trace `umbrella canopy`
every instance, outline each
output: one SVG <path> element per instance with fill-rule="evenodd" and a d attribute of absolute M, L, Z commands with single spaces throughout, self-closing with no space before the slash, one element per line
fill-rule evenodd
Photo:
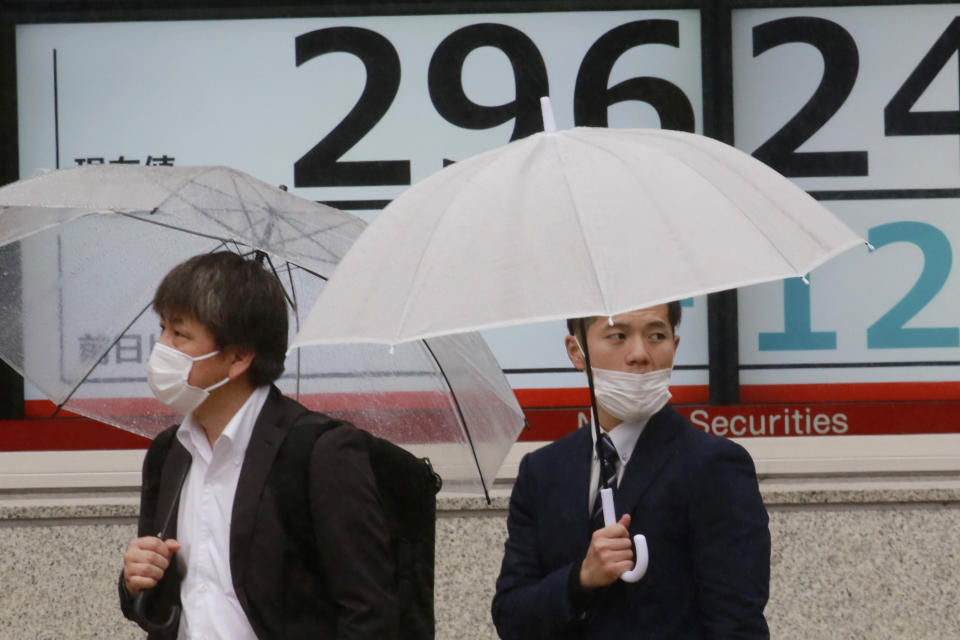
<path fill-rule="evenodd" d="M 191 255 L 226 249 L 266 260 L 283 284 L 289 301 L 291 334 L 296 332 L 337 263 L 366 225 L 357 217 L 289 194 L 239 171 L 223 167 L 157 167 L 100 164 L 50 172 L 0 187 L 0 356 L 59 406 L 149 437 L 178 419 L 151 397 L 143 369 L 157 331 L 158 320 L 149 305 L 161 276 Z M 486 491 L 523 424 L 522 412 L 497 362 L 477 333 L 407 344 L 393 352 L 370 345 L 344 345 L 290 352 L 280 388 L 310 407 L 346 419 L 431 459 L 449 490 Z"/>
<path fill-rule="evenodd" d="M 545 320 L 616 314 L 692 296 L 793 276 L 802 276 L 837 253 L 864 242 L 843 223 L 787 179 L 741 151 L 706 137 L 674 131 L 577 128 L 560 132 L 546 131 L 457 163 L 418 183 L 391 203 L 350 249 L 294 343 L 300 345 L 363 340 L 391 344 L 450 333 Z M 637 566 L 620 577 L 633 583 L 646 571 L 647 549 L 643 535 L 636 535 Z M 600 432 L 589 354 L 584 339 L 584 354 L 598 444 Z M 616 520 L 612 490 L 605 486 L 601 492 L 607 525 Z M 551 130 L 552 115 L 545 99 L 544 121 Z M 605 459 L 598 446 L 601 470 Z M 367 322 L 373 316 L 386 322 Z"/>
<path fill-rule="evenodd" d="M 797 186 L 756 159 L 726 144 L 698 135 L 668 130 L 578 128 L 540 133 L 453 164 L 413 186 L 386 207 L 347 254 L 297 338 L 295 345 L 357 341 L 392 344 L 455 332 L 563 318 L 615 314 L 673 300 L 807 273 L 823 262 L 864 240 Z"/>

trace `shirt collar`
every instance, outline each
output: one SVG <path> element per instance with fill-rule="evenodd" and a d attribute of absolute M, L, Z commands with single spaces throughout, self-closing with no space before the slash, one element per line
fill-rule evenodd
<path fill-rule="evenodd" d="M 622 465 L 626 465 L 632 455 L 635 446 L 649 419 L 649 418 L 640 421 L 628 422 L 622 422 L 611 430 L 606 432 L 613 443 L 620 458 Z M 593 449 L 593 459 L 597 459 L 596 449 L 597 431 L 591 423 L 589 427 L 594 446 Z"/>
<path fill-rule="evenodd" d="M 270 388 L 268 384 L 255 389 L 240 408 L 232 417 L 215 443 L 222 448 L 227 447 L 236 464 L 241 464 L 257 418 L 267 398 Z M 208 461 L 213 453 L 205 432 L 191 414 L 185 417 L 181 427 L 177 432 L 177 438 L 193 457 L 199 455 Z"/>

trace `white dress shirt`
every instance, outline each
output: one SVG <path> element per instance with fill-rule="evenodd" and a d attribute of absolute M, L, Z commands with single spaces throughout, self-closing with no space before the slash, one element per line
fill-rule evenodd
<path fill-rule="evenodd" d="M 180 591 L 182 608 L 177 640 L 256 640 L 256 636 L 238 600 L 233 585 L 230 566 L 230 531 L 233 502 L 247 446 L 250 440 L 255 422 L 269 393 L 269 386 L 263 386 L 256 389 L 228 423 L 212 448 L 203 429 L 190 414 L 175 435 L 192 456 L 192 462 L 182 489 L 178 514 L 177 537 L 182 546 L 175 556 L 183 578 Z"/>
<path fill-rule="evenodd" d="M 637 422 L 622 422 L 610 431 L 605 431 L 612 441 L 620 460 L 617 477 L 617 487 L 623 477 L 626 466 L 631 457 L 637 442 L 650 418 Z M 590 429 L 593 445 L 591 464 L 591 472 L 590 489 L 588 495 L 588 514 L 592 513 L 593 505 L 598 494 L 600 467 L 600 462 L 596 450 L 597 433 L 595 428 L 591 423 L 582 427 Z M 618 517 L 624 514 L 617 513 Z"/>

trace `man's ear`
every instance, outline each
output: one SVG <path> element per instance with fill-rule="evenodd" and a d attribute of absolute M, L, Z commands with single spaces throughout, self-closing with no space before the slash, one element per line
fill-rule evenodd
<path fill-rule="evenodd" d="M 585 370 L 585 360 L 582 351 L 577 343 L 576 338 L 572 335 L 567 335 L 565 338 L 565 344 L 568 356 L 568 357 L 575 368 L 582 371 Z"/>
<path fill-rule="evenodd" d="M 233 379 L 243 376 L 249 369 L 252 364 L 255 354 L 254 350 L 246 347 L 234 347 L 229 349 L 230 365 L 228 375 Z"/>

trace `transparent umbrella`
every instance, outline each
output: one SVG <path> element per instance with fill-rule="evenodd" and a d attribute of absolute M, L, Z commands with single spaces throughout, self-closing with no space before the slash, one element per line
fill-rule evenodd
<path fill-rule="evenodd" d="M 288 294 L 293 335 L 341 258 L 366 225 L 358 217 L 294 196 L 241 172 L 223 167 L 151 167 L 100 165 L 53 171 L 0 187 L 0 356 L 60 407 L 150 437 L 178 419 L 151 397 L 143 368 L 158 332 L 150 301 L 161 276 L 191 255 L 224 249 L 262 259 L 273 268 Z M 340 345 L 291 351 L 279 387 L 309 407 L 353 421 L 357 425 L 430 458 L 448 490 L 485 493 L 523 424 L 522 413 L 496 360 L 477 333 L 415 342 L 390 350 L 372 345 Z"/>

